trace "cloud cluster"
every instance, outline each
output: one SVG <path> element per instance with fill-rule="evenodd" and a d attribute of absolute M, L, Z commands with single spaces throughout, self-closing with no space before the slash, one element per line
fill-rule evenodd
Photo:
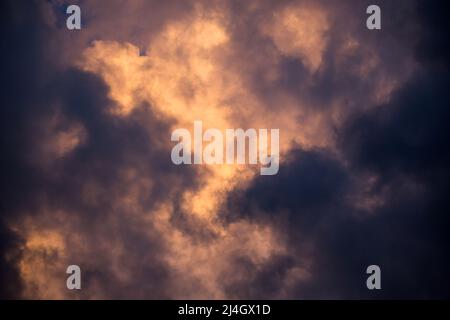
<path fill-rule="evenodd" d="M 0 276 L 2 298 L 96 299 L 121 298 L 396 298 L 449 297 L 449 290 L 441 285 L 448 261 L 448 128 L 448 45 L 443 34 L 443 2 L 433 6 L 421 1 L 380 2 L 383 14 L 383 30 L 371 32 L 365 28 L 365 3 L 358 1 L 331 3 L 327 1 L 131 1 L 125 8 L 122 1 L 81 1 L 83 27 L 79 32 L 65 29 L 64 1 L 2 1 L 2 37 L 6 45 L 2 53 L 1 165 Z M 191 128 L 194 119 L 211 128 L 280 128 L 280 174 L 268 177 L 259 176 L 254 165 L 176 166 L 170 161 L 170 133 L 177 127 Z M 381 293 L 365 289 L 366 266 L 379 263 L 383 273 Z M 76 264 L 82 268 L 82 291 L 73 292 L 65 289 L 66 266 Z"/>

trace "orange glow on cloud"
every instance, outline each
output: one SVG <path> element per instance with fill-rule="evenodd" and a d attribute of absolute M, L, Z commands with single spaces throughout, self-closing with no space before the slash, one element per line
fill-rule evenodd
<path fill-rule="evenodd" d="M 238 67 L 241 63 L 250 69 L 266 63 L 268 72 L 264 81 L 274 84 L 282 77 L 276 70 L 284 56 L 299 59 L 306 68 L 306 76 L 300 86 L 312 86 L 324 63 L 324 55 L 329 42 L 330 12 L 318 4 L 295 4 L 277 7 L 272 15 L 261 21 L 257 28 L 273 44 L 270 61 L 232 62 L 239 52 L 230 29 L 231 14 L 226 7 L 217 8 L 199 5 L 188 15 L 168 23 L 152 36 L 143 53 L 138 46 L 130 42 L 98 39 L 85 49 L 72 65 L 97 75 L 109 86 L 109 98 L 116 104 L 111 114 L 119 119 L 127 119 L 138 107 L 150 108 L 160 120 L 169 120 L 172 130 L 181 127 L 191 129 L 194 120 L 202 120 L 205 128 L 217 128 L 223 131 L 227 128 L 280 128 L 280 171 L 286 154 L 299 146 L 307 150 L 322 147 L 334 148 L 334 125 L 340 121 L 347 97 L 334 101 L 329 108 L 314 109 L 313 102 L 302 96 L 294 96 L 289 92 L 280 90 L 272 92 L 276 107 L 262 100 L 250 85 L 245 71 Z M 124 259 L 127 249 L 115 235 L 120 231 L 120 218 L 126 214 L 128 223 L 135 232 L 146 239 L 159 239 L 163 251 L 158 257 L 167 268 L 172 290 L 165 295 L 170 298 L 233 298 L 222 286 L 223 276 L 231 283 L 242 281 L 251 276 L 244 271 L 240 272 L 233 265 L 235 258 L 244 257 L 261 269 L 271 258 L 289 253 L 288 245 L 277 227 L 266 221 L 259 222 L 243 218 L 227 225 L 220 216 L 220 210 L 231 191 L 245 188 L 258 174 L 254 166 L 230 165 L 198 165 L 198 186 L 168 195 L 150 211 L 142 203 L 142 199 L 159 188 L 152 179 L 153 172 L 141 172 L 139 167 L 120 168 L 120 179 L 110 195 L 111 210 L 100 226 L 92 226 L 92 230 L 84 230 L 76 218 L 68 218 L 64 222 L 44 224 L 44 220 L 60 222 L 63 217 L 72 217 L 68 212 L 48 212 L 30 217 L 27 223 L 15 223 L 14 227 L 26 240 L 20 266 L 21 277 L 26 281 L 25 296 L 31 298 L 73 298 L 73 294 L 64 289 L 65 265 L 71 264 L 71 252 L 75 250 L 84 265 L 91 266 L 90 258 L 93 254 L 88 245 L 93 238 L 92 232 L 113 237 L 95 244 L 96 249 L 102 252 L 102 262 L 112 265 L 115 281 L 125 284 L 133 280 L 133 273 Z M 58 159 L 72 153 L 89 138 L 81 125 L 73 123 L 64 131 L 53 130 L 49 135 L 46 156 Z M 287 297 L 290 284 L 309 277 L 309 258 L 306 254 L 301 264 L 294 265 L 283 280 L 287 288 L 279 295 Z M 369 99 L 382 101 L 386 100 L 399 81 L 386 77 L 376 84 Z M 97 204 L 103 191 L 96 181 L 81 181 L 83 191 L 80 196 L 86 204 Z M 208 236 L 200 240 L 176 225 L 174 216 L 181 215 Z M 377 66 L 379 62 L 377 55 L 367 54 L 366 59 L 354 73 L 365 79 Z M 344 61 L 363 48 L 355 39 L 350 39 L 339 49 L 338 61 Z M 89 298 L 105 298 L 107 294 L 98 283 L 92 286 L 99 291 L 87 294 Z M 171 144 L 170 136 L 166 137 L 165 145 Z"/>

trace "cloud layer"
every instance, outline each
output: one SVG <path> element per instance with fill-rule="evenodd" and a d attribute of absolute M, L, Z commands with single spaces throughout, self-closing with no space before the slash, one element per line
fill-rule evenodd
<path fill-rule="evenodd" d="M 365 27 L 367 1 L 286 1 L 132 1 L 124 7 L 122 1 L 81 1 L 83 27 L 79 32 L 65 29 L 65 1 L 3 1 L 1 5 L 2 63 L 0 254 L 0 294 L 2 298 L 62 299 L 267 298 L 449 298 L 449 289 L 443 284 L 448 263 L 448 107 L 448 45 L 444 2 L 429 4 L 423 1 L 381 1 L 383 30 L 370 32 Z M 256 165 L 174 166 L 170 159 L 170 133 L 177 127 L 191 128 L 194 120 L 200 120 L 209 128 L 280 128 L 280 174 L 260 177 Z M 365 289 L 366 267 L 372 263 L 382 266 L 382 291 L 375 292 Z M 76 264 L 82 268 L 83 290 L 75 292 L 66 289 L 66 266 Z"/>

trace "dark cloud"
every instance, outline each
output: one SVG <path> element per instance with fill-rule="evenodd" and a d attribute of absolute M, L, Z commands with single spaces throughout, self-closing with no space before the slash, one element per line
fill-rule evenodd
<path fill-rule="evenodd" d="M 444 34 L 446 3 L 432 3 L 419 2 L 413 15 L 422 23 L 417 27 L 416 56 L 421 64 L 412 78 L 394 93 L 387 104 L 362 108 L 347 120 L 337 132 L 340 157 L 321 151 L 292 151 L 288 163 L 280 169 L 280 174 L 272 179 L 260 177 L 243 193 L 237 192 L 230 196 L 226 211 L 234 212 L 232 219 L 242 215 L 279 226 L 290 240 L 292 254 L 291 259 L 298 260 L 297 265 L 312 258 L 311 277 L 298 283 L 291 296 L 298 298 L 375 298 L 392 299 L 449 298 L 450 292 L 445 276 L 449 263 L 449 242 L 448 230 L 450 226 L 448 193 L 449 169 L 449 114 L 448 39 Z M 377 179 L 364 197 L 379 195 L 383 203 L 367 211 L 354 205 L 354 196 L 359 193 L 357 181 L 371 176 Z M 382 272 L 382 291 L 370 291 L 365 288 L 366 268 L 372 264 L 380 265 Z M 274 275 L 287 274 L 294 264 L 272 266 L 268 274 Z M 266 275 L 252 283 L 252 287 L 264 286 L 270 277 Z M 296 77 L 304 71 L 290 65 L 289 69 Z M 291 77 L 286 83 L 290 87 L 296 80 Z M 270 292 L 276 291 L 283 285 L 279 282 Z M 247 297 L 259 297 L 255 292 L 248 292 Z M 321 83 L 320 90 L 328 87 Z"/>
<path fill-rule="evenodd" d="M 289 3 L 267 1 L 256 11 L 241 2 L 231 2 L 230 9 L 233 14 L 229 26 L 235 58 L 230 64 L 244 71 L 249 86 L 266 107 L 275 105 L 279 93 L 285 93 L 308 105 L 312 112 L 327 112 L 335 100 L 352 99 L 341 112 L 350 117 L 340 126 L 336 125 L 337 150 L 293 148 L 276 176 L 255 178 L 248 187 L 231 192 L 220 214 L 225 225 L 244 220 L 269 225 L 286 237 L 288 251 L 276 254 L 262 265 L 245 254 L 230 255 L 229 268 L 222 270 L 223 289 L 227 297 L 246 298 L 449 298 L 450 290 L 444 281 L 448 264 L 449 192 L 448 71 L 447 2 L 383 2 L 383 31 L 370 34 L 364 27 L 366 2 L 344 1 L 334 7 L 321 69 L 313 75 L 301 58 L 286 56 L 276 61 L 271 58 L 276 47 L 272 40 L 257 27 L 271 17 L 271 12 Z M 64 28 L 62 6 L 34 1 L 2 1 L 0 5 L 2 50 L 1 54 L 0 169 L 2 178 L 0 184 L 0 298 L 17 298 L 23 295 L 23 284 L 18 272 L 18 262 L 23 254 L 25 240 L 9 226 L 30 217 L 41 216 L 46 225 L 68 232 L 68 260 L 81 261 L 86 288 L 81 297 L 90 299 L 92 291 L 104 298 L 173 298 L 172 275 L 163 254 L 168 251 L 155 226 L 142 224 L 142 215 L 148 218 L 163 200 L 170 198 L 174 207 L 171 226 L 199 243 L 213 241 L 214 237 L 184 213 L 180 202 L 185 189 L 197 190 L 200 179 L 196 169 L 171 166 L 168 139 L 173 119 L 162 118 L 148 102 L 138 106 L 126 117 L 113 116 L 111 112 L 116 106 L 109 96 L 109 88 L 99 76 L 65 65 L 103 32 L 109 40 L 129 40 L 141 47 L 170 19 L 176 20 L 193 9 L 183 1 L 158 7 L 149 27 L 153 32 L 139 37 L 148 8 L 140 7 L 136 21 L 122 20 L 116 3 L 105 11 L 87 10 L 97 14 L 97 20 L 87 14 L 86 23 L 98 24 L 95 31 L 74 39 L 72 52 L 59 29 Z M 411 77 L 391 94 L 389 101 L 374 105 L 367 96 L 384 75 L 401 73 L 410 66 L 413 57 L 418 65 Z M 382 267 L 382 292 L 372 292 L 365 288 L 365 269 L 372 263 Z M 68 153 L 55 149 L 55 137 L 72 130 L 78 132 L 79 144 Z M 339 62 L 337 53 L 347 34 L 351 34 L 364 48 Z M 365 61 L 372 49 L 378 52 L 381 63 L 363 79 L 352 72 Z M 119 199 L 133 186 L 140 190 L 135 192 L 137 207 L 124 205 Z M 114 34 L 108 21 L 111 14 L 117 14 L 119 32 Z M 56 222 L 45 218 L 47 211 L 61 213 Z M 265 77 L 270 68 L 281 75 L 275 80 Z M 289 279 L 299 268 L 306 273 L 293 281 Z M 375 205 L 361 206 L 367 200 L 376 199 Z M 37 252 L 43 256 L 59 260 L 47 252 Z M 65 284 L 63 271 L 58 282 Z M 350 15 L 364 17 L 359 19 L 347 19 Z M 145 184 L 147 180 L 152 180 L 152 188 Z M 122 254 L 112 255 L 117 248 Z"/>
<path fill-rule="evenodd" d="M 443 12 L 446 12 L 449 8 L 448 2 L 440 0 L 433 5 L 431 5 L 425 1 L 419 1 L 417 6 L 418 16 L 420 20 L 422 28 L 420 28 L 421 36 L 416 48 L 416 55 L 419 60 L 431 67 L 447 69 L 448 71 L 449 48 L 450 44 L 446 32 L 449 28 L 449 21 L 443 18 Z"/>
<path fill-rule="evenodd" d="M 5 224 L 9 215 L 17 215 L 25 206 L 25 201 L 31 206 L 34 199 L 34 190 L 39 183 L 35 173 L 29 166 L 26 160 L 26 148 L 29 143 L 27 133 L 27 122 L 32 119 L 31 112 L 27 106 L 34 102 L 42 80 L 46 77 L 44 62 L 49 61 L 44 48 L 48 42 L 45 33 L 48 29 L 43 20 L 39 6 L 35 3 L 14 2 L 4 1 L 1 5 L 1 37 L 3 42 L 1 64 L 2 73 L 1 82 L 2 87 L 0 124 L 1 130 L 0 138 L 1 144 L 1 207 L 0 228 L 2 236 L 0 258 L 2 285 L 2 297 L 18 297 L 20 293 L 20 281 L 14 264 L 15 260 L 10 261 L 6 256 L 7 252 L 15 251 L 21 240 Z"/>
<path fill-rule="evenodd" d="M 375 224 L 382 228 L 381 242 L 386 247 L 379 254 L 384 257 L 386 267 L 391 268 L 390 280 L 398 285 L 387 288 L 387 296 L 420 298 L 427 297 L 445 298 L 449 296 L 449 290 L 443 278 L 449 262 L 448 253 L 449 238 L 447 230 L 450 225 L 448 196 L 449 188 L 449 149 L 449 130 L 447 124 L 450 118 L 448 88 L 450 84 L 448 73 L 448 56 L 444 58 L 446 44 L 439 35 L 443 32 L 441 28 L 445 3 L 429 5 L 422 2 L 418 5 L 420 18 L 425 24 L 421 25 L 418 55 L 424 63 L 412 79 L 394 94 L 390 102 L 350 119 L 342 132 L 341 145 L 357 170 L 369 171 L 377 175 L 382 185 L 388 185 L 391 192 L 385 205 L 376 215 Z M 431 65 L 423 54 L 424 49 L 429 58 L 433 57 L 434 61 Z M 379 244 L 378 250 L 384 246 Z"/>
<path fill-rule="evenodd" d="M 1 124 L 1 211 L 0 224 L 1 248 L 0 273 L 2 298 L 16 298 L 21 296 L 21 280 L 19 276 L 17 262 L 22 252 L 24 239 L 10 230 L 9 225 L 28 215 L 43 215 L 45 210 L 62 212 L 62 221 L 71 219 L 71 215 L 76 214 L 79 225 L 73 225 L 74 230 L 83 230 L 83 239 L 90 252 L 95 252 L 95 259 L 76 249 L 68 252 L 72 260 L 92 261 L 82 266 L 85 272 L 86 288 L 100 286 L 113 298 L 166 297 L 167 277 L 165 268 L 159 257 L 161 244 L 157 236 L 147 236 L 134 230 L 136 221 L 126 215 L 132 214 L 132 208 L 120 207 L 115 200 L 128 186 L 124 180 L 124 169 L 133 168 L 143 178 L 150 177 L 156 187 L 140 193 L 139 204 L 149 212 L 165 197 L 179 198 L 176 193 L 195 186 L 195 171 L 174 166 L 170 163 L 170 146 L 164 143 L 170 135 L 169 130 L 170 119 L 156 118 L 150 105 L 136 107 L 132 114 L 125 118 L 113 117 L 109 112 L 116 106 L 108 97 L 108 87 L 98 76 L 59 64 L 59 46 L 54 40 L 57 36 L 57 31 L 47 19 L 52 13 L 47 5 L 33 1 L 5 2 L 1 4 L 2 40 L 6 44 L 2 50 L 2 105 L 0 118 Z M 46 146 L 53 143 L 51 139 L 60 132 L 66 132 L 74 124 L 80 125 L 83 135 L 83 140 L 75 150 L 66 155 L 48 154 Z M 107 243 L 118 241 L 126 252 L 119 262 L 128 270 L 133 270 L 134 278 L 122 286 L 115 279 L 117 271 L 113 272 L 108 251 L 102 253 L 102 241 L 98 239 L 109 239 Z M 89 180 L 95 183 L 95 201 L 86 201 L 86 184 Z M 55 126 L 51 123 L 55 115 L 63 119 Z M 65 273 L 61 272 L 60 284 L 64 284 Z M 48 221 L 49 225 L 62 223 L 57 221 Z"/>
<path fill-rule="evenodd" d="M 20 298 L 21 283 L 16 268 L 17 261 L 20 254 L 19 250 L 16 249 L 21 245 L 19 237 L 18 237 L 1 223 L 0 226 L 0 254 L 2 254 L 0 261 L 0 280 L 2 284 L 0 288 L 0 299 L 15 299 Z M 8 252 L 8 258 L 6 258 L 6 252 Z"/>

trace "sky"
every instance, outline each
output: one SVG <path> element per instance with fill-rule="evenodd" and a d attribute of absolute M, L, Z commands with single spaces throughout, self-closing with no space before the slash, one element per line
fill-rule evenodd
<path fill-rule="evenodd" d="M 446 1 L 399 0 L 291 1 L 239 0 L 185 1 L 60 1 L 0 1 L 1 64 L 0 159 L 0 299 L 441 299 L 450 297 L 448 281 L 449 249 L 449 74 L 448 5 Z M 207 128 L 280 128 L 280 161 L 277 175 L 261 176 L 257 164 L 195 165 L 175 165 L 171 160 L 171 133 L 178 128 L 191 129 L 197 119 Z M 66 289 L 66 267 L 75 264 L 82 268 L 82 290 Z M 366 8 L 373 3 L 381 8 L 382 30 L 366 29 Z M 76 3 L 81 9 L 81 30 L 66 29 L 67 5 Z M 366 289 L 366 267 L 377 264 L 381 270 L 381 290 Z"/>

